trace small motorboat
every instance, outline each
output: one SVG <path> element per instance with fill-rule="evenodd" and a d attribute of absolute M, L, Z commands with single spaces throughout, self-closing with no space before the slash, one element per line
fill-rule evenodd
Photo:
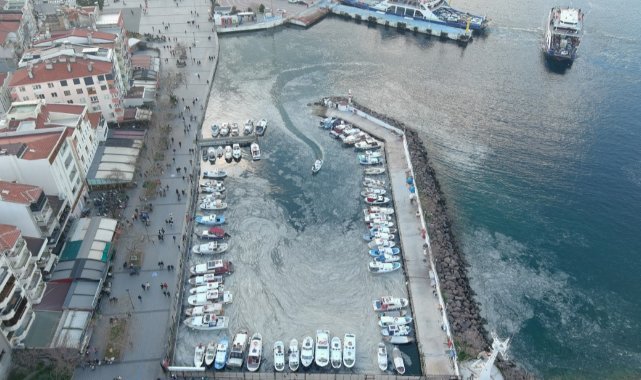
<path fill-rule="evenodd" d="M 261 159 L 261 155 L 260 148 L 258 144 L 258 143 L 255 142 L 251 144 L 250 149 L 252 160 L 256 161 Z"/>
<path fill-rule="evenodd" d="M 357 143 L 365 140 L 371 137 L 365 132 L 361 131 L 351 135 L 347 136 L 343 139 L 342 140 L 343 144 L 348 147 L 353 146 Z"/>
<path fill-rule="evenodd" d="M 401 259 L 400 256 L 389 255 L 387 254 L 382 254 L 384 255 L 375 256 L 374 259 L 375 261 L 383 263 L 391 263 L 400 262 Z"/>
<path fill-rule="evenodd" d="M 312 337 L 308 336 L 304 338 L 301 348 L 301 352 L 300 356 L 301 360 L 301 363 L 304 368 L 309 368 L 312 364 L 314 360 L 314 342 Z"/>
<path fill-rule="evenodd" d="M 210 171 L 204 171 L 203 174 L 203 178 L 216 179 L 222 179 L 226 177 L 227 175 L 226 171 L 222 170 L 214 170 Z"/>
<path fill-rule="evenodd" d="M 358 154 L 357 156 L 359 160 L 363 159 L 374 158 L 382 158 L 383 156 L 383 154 L 379 151 L 366 151 L 366 152 L 362 154 Z"/>
<path fill-rule="evenodd" d="M 368 225 L 369 228 L 381 228 L 386 227 L 390 228 L 394 226 L 394 222 L 393 222 L 386 220 L 385 220 L 376 219 L 369 222 Z"/>
<path fill-rule="evenodd" d="M 190 285 L 194 286 L 198 286 L 203 285 L 209 282 L 214 282 L 222 284 L 224 281 L 224 277 L 219 275 L 209 274 L 203 274 L 205 275 L 190 278 L 188 282 Z"/>
<path fill-rule="evenodd" d="M 364 169 L 364 174 L 369 175 L 379 175 L 385 173 L 385 170 L 387 170 L 383 167 L 376 167 L 372 168 L 368 168 Z"/>
<path fill-rule="evenodd" d="M 225 137 L 229 135 L 230 131 L 230 128 L 228 123 L 222 123 L 221 127 L 220 128 L 219 134 L 221 137 Z"/>
<path fill-rule="evenodd" d="M 200 188 L 212 188 L 213 190 L 208 192 L 223 192 L 227 189 L 225 189 L 224 181 L 220 180 L 209 180 L 204 182 L 199 185 Z M 201 190 L 201 192 L 205 192 L 203 191 Z"/>
<path fill-rule="evenodd" d="M 267 123 L 266 119 L 261 119 L 256 126 L 255 131 L 257 136 L 262 136 L 265 134 L 268 123 Z"/>
<path fill-rule="evenodd" d="M 256 333 L 252 335 L 249 346 L 247 357 L 247 361 L 246 365 L 247 369 L 251 372 L 256 372 L 259 368 L 261 363 L 262 355 L 262 337 L 260 333 Z"/>
<path fill-rule="evenodd" d="M 220 292 L 224 290 L 224 286 L 222 283 L 212 282 L 208 282 L 208 283 L 198 286 L 190 288 L 189 291 L 190 294 L 206 293 L 214 290 Z"/>
<path fill-rule="evenodd" d="M 368 231 L 371 237 L 372 236 L 382 233 L 389 234 L 395 234 L 398 232 L 396 228 L 392 228 L 385 226 L 375 226 L 377 227 L 370 228 Z"/>
<path fill-rule="evenodd" d="M 232 158 L 237 161 L 237 162 L 241 160 L 242 156 L 242 152 L 239 144 L 235 143 L 232 147 Z"/>
<path fill-rule="evenodd" d="M 370 206 L 370 207 L 366 209 L 366 213 L 369 214 L 381 214 L 390 215 L 394 214 L 394 208 L 390 207 L 372 206 Z"/>
<path fill-rule="evenodd" d="M 396 243 L 393 241 L 377 238 L 372 240 L 368 243 L 368 247 L 371 249 L 378 249 L 386 247 L 390 248 L 395 247 Z"/>
<path fill-rule="evenodd" d="M 391 215 L 379 213 L 369 213 L 364 216 L 364 219 L 365 223 L 380 222 L 384 222 L 391 221 L 394 219 Z"/>
<path fill-rule="evenodd" d="M 225 196 L 223 192 L 217 190 L 222 187 L 200 187 L 200 192 L 204 194 L 206 194 L 212 198 L 209 199 L 221 199 L 225 198 Z M 224 186 L 222 186 L 223 191 L 224 190 Z"/>
<path fill-rule="evenodd" d="M 204 315 L 205 314 L 223 315 L 224 311 L 222 303 L 207 303 L 201 306 L 197 306 L 185 309 L 185 315 L 190 316 Z"/>
<path fill-rule="evenodd" d="M 210 255 L 219 254 L 226 252 L 229 246 L 228 243 L 224 243 L 215 241 L 204 244 L 200 244 L 192 246 L 192 252 L 196 254 L 206 255 Z"/>
<path fill-rule="evenodd" d="M 209 161 L 211 164 L 215 164 L 216 160 L 216 153 L 215 148 L 211 147 L 210 146 L 207 150 L 207 157 Z"/>
<path fill-rule="evenodd" d="M 211 127 L 211 131 L 212 135 L 213 138 L 218 137 L 218 136 L 220 133 L 220 128 L 217 124 L 213 124 Z"/>
<path fill-rule="evenodd" d="M 392 256 L 401 254 L 400 253 L 400 248 L 396 247 L 389 247 L 391 248 L 371 249 L 368 251 L 369 255 L 373 257 L 377 257 L 383 255 L 392 255 Z"/>
<path fill-rule="evenodd" d="M 205 356 L 204 363 L 206 367 L 210 367 L 213 363 L 215 358 L 216 352 L 216 345 L 215 341 L 210 341 L 208 344 L 205 352 Z"/>
<path fill-rule="evenodd" d="M 212 227 L 210 228 L 202 231 L 200 235 L 199 236 L 200 239 L 207 240 L 222 240 L 231 236 L 225 232 L 222 228 L 218 227 Z"/>
<path fill-rule="evenodd" d="M 379 196 L 372 194 L 366 194 L 365 198 L 364 199 L 365 203 L 372 205 L 384 205 L 389 203 L 390 202 L 390 198 L 381 196 L 379 194 Z"/>
<path fill-rule="evenodd" d="M 385 342 L 393 344 L 407 344 L 412 343 L 416 340 L 412 337 L 406 336 L 386 336 L 382 338 Z"/>
<path fill-rule="evenodd" d="M 238 124 L 237 123 L 233 123 L 230 129 L 230 136 L 235 137 L 239 136 L 240 134 L 240 128 Z"/>
<path fill-rule="evenodd" d="M 298 370 L 300 361 L 299 359 L 299 355 L 298 342 L 295 338 L 290 341 L 288 355 L 288 363 L 289 367 L 292 372 L 296 372 Z"/>
<path fill-rule="evenodd" d="M 365 197 L 372 196 L 386 195 L 387 191 L 385 189 L 372 187 L 365 187 L 361 193 L 361 196 Z"/>
<path fill-rule="evenodd" d="M 359 163 L 362 165 L 379 165 L 383 164 L 383 161 L 381 157 L 370 157 L 364 156 L 366 157 L 359 157 Z"/>
<path fill-rule="evenodd" d="M 312 174 L 317 174 L 321 169 L 323 164 L 323 160 L 317 159 L 312 167 Z"/>
<path fill-rule="evenodd" d="M 397 270 L 401 268 L 401 264 L 397 262 L 389 263 L 385 263 L 377 261 L 373 261 L 368 264 L 369 271 L 373 273 L 379 274 L 392 272 Z"/>
<path fill-rule="evenodd" d="M 227 363 L 227 367 L 240 368 L 243 366 L 247 344 L 249 336 L 247 330 L 240 330 L 235 336 L 232 343 L 231 349 Z"/>
<path fill-rule="evenodd" d="M 248 119 L 244 124 L 244 126 L 243 131 L 244 135 L 249 135 L 253 132 L 254 128 L 254 123 L 252 119 Z"/>
<path fill-rule="evenodd" d="M 222 146 L 219 146 L 216 150 L 216 154 L 217 158 L 222 158 L 224 154 L 224 150 Z"/>
<path fill-rule="evenodd" d="M 195 276 L 209 274 L 220 275 L 231 274 L 233 271 L 233 267 L 232 262 L 225 260 L 209 260 L 205 263 L 195 265 L 190 267 L 190 273 Z"/>
<path fill-rule="evenodd" d="M 206 200 L 202 202 L 199 206 L 200 209 L 206 211 L 217 211 L 224 210 L 228 207 L 227 203 L 219 199 L 214 199 L 212 200 Z"/>
<path fill-rule="evenodd" d="M 317 330 L 316 336 L 315 355 L 315 362 L 317 366 L 322 368 L 325 367 L 329 364 L 330 353 L 329 330 Z"/>
<path fill-rule="evenodd" d="M 224 151 L 224 157 L 227 162 L 231 162 L 233 157 L 233 151 L 232 147 L 228 145 L 229 146 L 225 146 Z"/>
<path fill-rule="evenodd" d="M 366 241 L 370 241 L 374 239 L 394 240 L 397 237 L 393 234 L 390 234 L 382 232 L 377 232 L 373 233 L 365 233 L 362 238 Z"/>
<path fill-rule="evenodd" d="M 274 367 L 277 372 L 281 372 L 284 370 L 285 366 L 285 358 L 284 345 L 282 341 L 279 341 L 275 342 L 273 347 L 274 361 Z"/>
<path fill-rule="evenodd" d="M 342 346 L 341 341 L 339 337 L 333 337 L 331 341 L 330 361 L 333 369 L 339 369 L 342 365 Z"/>
<path fill-rule="evenodd" d="M 390 325 L 406 325 L 412 323 L 412 318 L 408 316 L 397 316 L 399 317 L 382 315 L 379 318 L 378 326 L 382 327 L 386 327 Z"/>
<path fill-rule="evenodd" d="M 376 180 L 369 177 L 365 177 L 361 184 L 366 187 L 384 188 L 386 185 L 384 180 Z"/>
<path fill-rule="evenodd" d="M 405 372 L 405 366 L 401 351 L 396 347 L 395 347 L 392 352 L 392 356 L 394 367 L 398 374 L 403 375 Z"/>
<path fill-rule="evenodd" d="M 384 328 L 380 331 L 383 336 L 407 336 L 411 333 L 411 329 L 409 326 L 405 325 L 388 325 L 388 326 Z"/>
<path fill-rule="evenodd" d="M 202 367 L 204 363 L 205 352 L 206 348 L 204 344 L 200 343 L 195 347 L 194 360 L 194 366 L 197 367 Z"/>
<path fill-rule="evenodd" d="M 214 367 L 216 370 L 220 370 L 224 368 L 226 363 L 228 354 L 229 343 L 228 338 L 224 337 L 220 339 L 216 347 L 216 352 L 214 362 Z"/>
<path fill-rule="evenodd" d="M 380 342 L 378 345 L 378 349 L 377 358 L 379 369 L 382 371 L 386 371 L 388 366 L 387 348 L 384 342 Z"/>
<path fill-rule="evenodd" d="M 342 133 L 346 130 L 350 128 L 351 128 L 351 126 L 347 124 L 345 124 L 341 122 L 341 124 L 335 125 L 332 127 L 329 133 L 332 138 L 339 139 Z"/>
<path fill-rule="evenodd" d="M 199 293 L 189 296 L 187 300 L 188 304 L 192 306 L 202 306 L 209 303 L 213 303 L 217 302 L 221 303 L 226 304 L 232 303 L 233 299 L 232 293 L 227 291 L 222 292 L 215 290 L 211 290 L 205 293 Z"/>
<path fill-rule="evenodd" d="M 356 355 L 356 339 L 354 334 L 347 333 L 349 334 L 345 334 L 343 344 L 343 352 L 342 356 L 343 358 L 343 363 L 346 368 L 351 368 L 355 365 Z"/>
<path fill-rule="evenodd" d="M 362 141 L 357 142 L 353 145 L 356 151 L 360 151 L 375 150 L 381 148 L 381 143 L 377 140 L 373 138 L 369 138 Z"/>
<path fill-rule="evenodd" d="M 374 311 L 380 312 L 384 312 L 403 309 L 409 305 L 409 302 L 407 298 L 403 298 L 387 296 L 384 296 L 380 298 L 372 301 L 372 306 L 373 304 Z"/>
<path fill-rule="evenodd" d="M 212 226 L 221 225 L 225 223 L 225 219 L 224 215 L 218 215 L 215 214 L 211 215 L 205 215 L 207 216 L 199 215 L 194 218 L 194 219 L 197 224 L 200 224 Z"/>

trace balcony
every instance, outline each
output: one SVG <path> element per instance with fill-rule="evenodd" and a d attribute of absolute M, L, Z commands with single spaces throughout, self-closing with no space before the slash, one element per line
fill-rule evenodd
<path fill-rule="evenodd" d="M 27 299 L 23 297 L 19 303 L 16 309 L 15 315 L 11 319 L 2 322 L 2 325 L 5 330 L 9 332 L 18 330 L 23 324 L 24 320 L 27 315 L 32 310 Z"/>
<path fill-rule="evenodd" d="M 23 285 L 28 284 L 29 280 L 37 268 L 37 266 L 34 260 L 31 260 L 27 263 L 29 264 L 17 273 L 20 275 L 20 280 L 22 281 Z"/>
<path fill-rule="evenodd" d="M 15 285 L 16 280 L 15 276 L 11 275 L 9 279 L 5 285 L 0 293 L 0 308 L 4 308 L 8 304 L 16 289 L 16 283 Z"/>
<path fill-rule="evenodd" d="M 19 302 L 24 298 L 20 292 L 15 292 L 11 298 L 11 299 L 7 305 L 0 314 L 0 320 L 4 321 L 9 320 L 15 316 L 16 308 Z"/>
<path fill-rule="evenodd" d="M 35 290 L 34 290 L 30 292 L 31 300 L 32 304 L 38 304 L 41 302 L 45 292 L 46 288 L 46 284 L 44 281 L 40 281 Z"/>
<path fill-rule="evenodd" d="M 26 314 L 26 316 L 21 327 L 15 330 L 14 334 L 11 340 L 11 344 L 14 346 L 19 345 L 22 341 L 27 336 L 32 324 L 35 319 L 35 314 L 32 310 Z"/>
<path fill-rule="evenodd" d="M 12 259 L 18 256 L 22 253 L 26 246 L 26 242 L 21 238 L 19 238 L 14 248 L 7 256 L 11 259 Z"/>
<path fill-rule="evenodd" d="M 11 265 L 14 269 L 24 267 L 31 256 L 29 251 L 26 249 L 26 245 L 22 239 L 20 239 L 22 248 L 16 249 L 8 256 L 10 260 Z"/>

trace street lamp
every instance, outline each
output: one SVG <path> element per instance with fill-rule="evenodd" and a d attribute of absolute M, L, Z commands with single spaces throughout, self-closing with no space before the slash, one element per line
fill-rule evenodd
<path fill-rule="evenodd" d="M 130 291 L 127 287 L 126 291 L 130 300 L 131 305 L 133 310 L 135 310 L 135 308 L 130 292 Z"/>

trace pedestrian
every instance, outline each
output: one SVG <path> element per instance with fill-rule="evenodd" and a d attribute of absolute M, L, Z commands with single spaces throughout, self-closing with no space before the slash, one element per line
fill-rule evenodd
<path fill-rule="evenodd" d="M 150 282 L 146 282 L 145 286 L 146 285 L 147 290 L 149 290 L 151 286 Z"/>
<path fill-rule="evenodd" d="M 182 146 L 182 144 L 180 140 L 179 142 L 178 145 L 179 143 L 179 148 L 183 147 Z"/>
<path fill-rule="evenodd" d="M 167 296 L 167 293 L 164 289 L 163 291 L 163 295 L 166 296 Z"/>
<path fill-rule="evenodd" d="M 181 251 L 180 244 L 178 244 L 178 251 L 180 252 Z"/>
<path fill-rule="evenodd" d="M 162 282 L 160 285 L 161 290 L 164 290 L 164 285 Z"/>
<path fill-rule="evenodd" d="M 187 173 L 187 168 L 185 167 L 187 166 L 183 167 L 184 172 Z"/>
<path fill-rule="evenodd" d="M 141 303 L 142 303 L 142 296 L 140 295 L 138 295 L 138 298 Z"/>
<path fill-rule="evenodd" d="M 174 244 L 176 244 L 176 235 L 172 236 L 174 239 Z"/>
<path fill-rule="evenodd" d="M 167 297 L 170 297 L 170 293 L 168 290 L 166 293 Z"/>
<path fill-rule="evenodd" d="M 144 292 L 146 289 L 144 282 L 142 285 L 141 283 L 141 286 Z"/>

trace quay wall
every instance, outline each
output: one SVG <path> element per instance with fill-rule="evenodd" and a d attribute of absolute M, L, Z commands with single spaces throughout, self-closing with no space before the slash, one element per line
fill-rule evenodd
<path fill-rule="evenodd" d="M 446 199 L 429 158 L 426 148 L 417 131 L 403 123 L 360 104 L 351 99 L 353 112 L 385 128 L 390 127 L 404 135 L 404 143 L 408 152 L 408 163 L 413 172 L 416 189 L 423 217 L 423 225 L 427 226 L 426 243 L 428 247 L 431 267 L 434 272 L 437 281 L 440 301 L 446 316 L 444 320 L 448 328 L 448 336 L 453 335 L 459 361 L 475 359 L 478 353 L 489 349 L 491 342 L 485 326 L 486 321 L 480 316 L 480 309 L 474 298 L 474 292 L 470 287 L 467 270 L 468 265 L 452 231 L 452 224 L 447 205 Z M 512 360 L 503 360 L 499 357 L 495 363 L 506 379 L 523 380 L 530 380 L 535 378 Z M 346 97 L 330 97 L 333 102 L 348 102 Z"/>

